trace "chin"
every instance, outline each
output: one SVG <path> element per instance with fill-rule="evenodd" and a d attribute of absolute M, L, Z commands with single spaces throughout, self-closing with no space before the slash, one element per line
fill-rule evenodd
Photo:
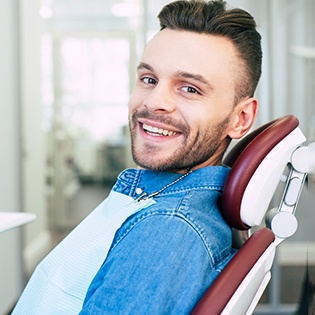
<path fill-rule="evenodd" d="M 141 168 L 146 169 L 157 171 L 159 171 L 163 168 L 164 165 L 162 163 L 162 168 L 160 163 L 156 163 L 152 162 L 152 160 L 143 159 L 135 157 L 133 157 L 133 159 L 137 166 Z"/>
<path fill-rule="evenodd" d="M 149 170 L 163 172 L 182 172 L 187 170 L 187 168 L 177 164 L 171 163 L 168 161 L 157 161 L 154 159 L 138 159 L 134 158 L 136 165 L 143 169 L 147 169 Z"/>

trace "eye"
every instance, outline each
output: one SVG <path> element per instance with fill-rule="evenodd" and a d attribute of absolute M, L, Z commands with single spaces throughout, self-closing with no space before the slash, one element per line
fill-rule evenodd
<path fill-rule="evenodd" d="M 140 79 L 142 80 L 141 81 L 146 84 L 151 84 L 155 85 L 157 82 L 156 80 L 150 77 L 144 77 Z"/>
<path fill-rule="evenodd" d="M 193 93 L 191 94 L 197 93 L 199 94 L 198 90 L 196 88 L 189 86 L 185 86 L 181 89 L 188 93 Z"/>

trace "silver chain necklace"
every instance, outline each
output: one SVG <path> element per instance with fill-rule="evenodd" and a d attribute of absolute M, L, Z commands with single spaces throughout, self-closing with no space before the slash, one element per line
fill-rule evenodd
<path fill-rule="evenodd" d="M 138 202 L 142 200 L 146 200 L 151 198 L 159 194 L 166 189 L 173 185 L 177 183 L 186 177 L 190 174 L 192 173 L 193 169 L 189 169 L 187 173 L 184 174 L 180 177 L 172 182 L 163 187 L 157 191 L 153 192 L 154 193 L 149 194 L 145 192 L 142 193 L 139 197 L 135 199 L 135 202 Z"/>

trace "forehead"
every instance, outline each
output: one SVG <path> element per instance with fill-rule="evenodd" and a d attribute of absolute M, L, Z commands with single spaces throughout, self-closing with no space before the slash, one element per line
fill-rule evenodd
<path fill-rule="evenodd" d="M 206 77 L 211 77 L 215 74 L 220 77 L 225 76 L 231 77 L 235 69 L 239 64 L 239 58 L 232 42 L 228 39 L 224 37 L 201 33 L 203 34 L 188 31 L 164 29 L 156 34 L 154 38 L 148 43 L 143 52 L 142 61 L 162 70 L 173 71 L 184 71 L 198 73 Z"/>

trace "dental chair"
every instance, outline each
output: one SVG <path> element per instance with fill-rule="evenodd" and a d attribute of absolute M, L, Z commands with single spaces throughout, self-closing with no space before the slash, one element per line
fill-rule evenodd
<path fill-rule="evenodd" d="M 302 145 L 306 139 L 299 127 L 299 120 L 291 114 L 272 121 L 255 130 L 241 140 L 234 146 L 226 157 L 224 163 L 232 168 L 222 194 L 222 215 L 235 232 L 234 237 L 238 235 L 239 250 L 207 290 L 192 312 L 193 315 L 203 315 L 230 314 L 235 315 L 252 314 L 264 291 L 271 277 L 271 269 L 277 247 L 283 241 L 294 234 L 297 228 L 297 221 L 294 215 L 296 208 L 308 171 L 307 167 L 308 147 Z M 272 209 L 268 209 L 280 181 L 285 182 L 282 196 L 279 206 Z"/>

